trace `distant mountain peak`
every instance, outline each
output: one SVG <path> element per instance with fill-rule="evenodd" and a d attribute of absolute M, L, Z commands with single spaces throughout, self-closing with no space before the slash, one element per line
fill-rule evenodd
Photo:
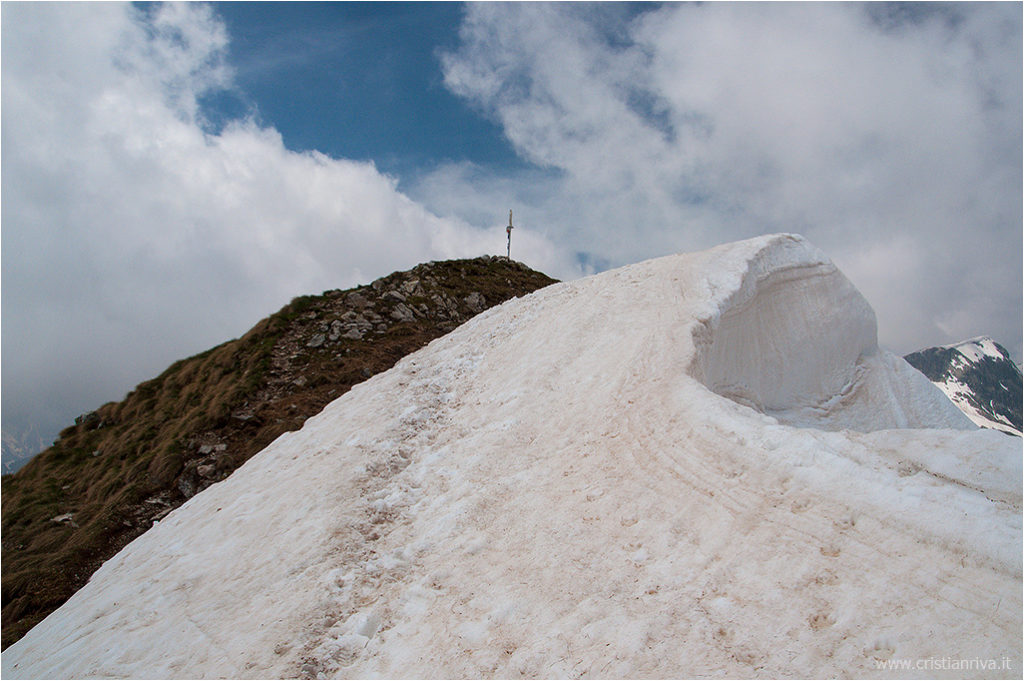
<path fill-rule="evenodd" d="M 4 476 L 14 472 L 30 459 L 46 447 L 46 441 L 35 428 L 31 427 L 25 431 L 19 433 L 4 431 L 0 435 L 0 451 L 2 451 L 2 469 Z"/>
<path fill-rule="evenodd" d="M 1008 351 L 1001 345 L 988 336 L 980 336 L 955 343 L 924 349 L 907 355 L 905 359 L 933 382 L 977 425 L 1018 436 L 1022 436 L 1022 378 L 1020 365 L 1013 362 Z"/>

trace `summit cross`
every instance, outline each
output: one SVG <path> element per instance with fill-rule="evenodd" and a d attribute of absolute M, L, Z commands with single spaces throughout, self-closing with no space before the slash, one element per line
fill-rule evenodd
<path fill-rule="evenodd" d="M 507 234 L 508 238 L 507 249 L 507 259 L 510 260 L 510 252 L 511 232 L 513 228 L 512 217 L 512 211 L 510 208 L 509 217 L 509 223 L 506 229 Z"/>

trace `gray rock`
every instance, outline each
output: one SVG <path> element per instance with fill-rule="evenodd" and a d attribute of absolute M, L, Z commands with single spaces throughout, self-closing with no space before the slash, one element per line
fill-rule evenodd
<path fill-rule="evenodd" d="M 198 475 L 204 478 L 213 478 L 216 474 L 216 466 L 211 464 L 206 464 L 197 466 L 196 471 Z"/>
<path fill-rule="evenodd" d="M 400 322 L 409 322 L 414 320 L 414 314 L 412 310 L 402 302 L 399 302 L 391 313 L 391 317 Z"/>
<path fill-rule="evenodd" d="M 346 301 L 349 306 L 353 307 L 362 308 L 368 306 L 368 301 L 365 296 L 357 292 L 353 292 L 348 294 Z"/>
<path fill-rule="evenodd" d="M 406 301 L 406 295 L 401 292 L 397 290 L 391 290 L 383 294 L 382 298 L 386 299 L 390 299 L 402 302 Z"/>
<path fill-rule="evenodd" d="M 95 411 L 91 411 L 75 418 L 75 425 L 84 425 L 92 427 L 95 427 L 100 421 L 99 415 Z"/>
<path fill-rule="evenodd" d="M 183 476 L 178 479 L 177 488 L 186 499 L 190 498 L 198 492 L 198 488 L 191 478 Z"/>
<path fill-rule="evenodd" d="M 467 306 L 473 311 L 478 313 L 484 309 L 486 305 L 486 299 L 478 292 L 475 291 L 471 293 L 464 299 Z"/>
<path fill-rule="evenodd" d="M 68 524 L 74 527 L 78 527 L 77 523 L 73 521 L 74 513 L 66 513 L 61 515 L 51 518 L 51 522 L 58 524 Z"/>
<path fill-rule="evenodd" d="M 463 316 L 459 308 L 459 302 L 445 295 L 440 297 L 440 303 L 436 309 L 439 317 L 455 320 L 462 319 Z"/>
<path fill-rule="evenodd" d="M 458 306 L 457 302 L 446 295 L 435 294 L 431 297 L 431 301 L 434 303 L 438 310 L 446 312 L 449 316 L 458 313 Z"/>
<path fill-rule="evenodd" d="M 342 320 L 337 322 L 338 337 L 347 339 L 356 340 L 362 339 L 366 333 L 373 328 L 373 323 L 361 315 L 352 311 L 348 311 L 342 315 Z M 336 327 L 332 323 L 332 336 Z M 371 311 L 366 314 L 376 316 Z M 337 339 L 332 337 L 333 340 Z"/>
<path fill-rule="evenodd" d="M 420 285 L 420 281 L 417 279 L 412 279 L 403 283 L 402 288 L 405 293 L 409 295 L 413 295 L 417 294 L 417 289 L 421 290 Z"/>
<path fill-rule="evenodd" d="M 307 347 L 314 348 L 321 347 L 326 340 L 325 334 L 321 333 L 317 333 L 306 343 Z"/>
<path fill-rule="evenodd" d="M 337 341 L 341 336 L 344 330 L 344 324 L 339 320 L 335 320 L 331 322 L 328 333 L 328 339 L 332 341 Z"/>
<path fill-rule="evenodd" d="M 214 451 L 213 445 L 203 445 L 199 447 L 198 452 L 201 455 L 208 455 Z"/>

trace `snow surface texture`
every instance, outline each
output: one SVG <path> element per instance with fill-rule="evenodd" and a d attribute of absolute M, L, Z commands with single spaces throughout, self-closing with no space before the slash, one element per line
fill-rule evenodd
<path fill-rule="evenodd" d="M 3 654 L 3 677 L 650 677 L 1021 676 L 1021 454 L 1018 443 L 997 432 L 977 430 L 926 380 L 876 348 L 871 310 L 827 260 L 800 238 L 781 234 L 647 262 L 552 287 L 493 308 L 339 398 L 297 432 L 284 435 L 225 480 L 193 498 L 105 564 L 85 588 Z M 914 663 L 945 658 L 1008 661 L 997 671 L 914 671 Z M 909 659 L 910 671 L 893 671 L 880 665 Z M 948 425 L 944 430 L 894 427 Z"/>

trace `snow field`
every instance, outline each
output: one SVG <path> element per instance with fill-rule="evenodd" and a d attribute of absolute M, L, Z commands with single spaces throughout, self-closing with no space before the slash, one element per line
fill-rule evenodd
<path fill-rule="evenodd" d="M 105 565 L 82 591 L 3 655 L 3 676 L 260 677 L 501 677 L 892 676 L 877 661 L 937 657 L 1012 658 L 1008 678 L 1021 675 L 1021 465 L 1019 449 L 1002 434 L 974 431 L 952 405 L 942 412 L 930 382 L 907 382 L 901 365 L 874 345 L 873 314 L 821 254 L 797 237 L 774 236 L 643 263 L 547 289 L 489 310 L 337 400 L 298 432 L 281 437 L 226 480 L 202 492 Z M 820 350 L 808 344 L 816 317 L 827 323 L 848 346 Z M 799 306 L 851 309 L 850 316 L 799 311 Z M 893 429 L 923 420 L 960 429 Z M 745 352 L 755 342 L 764 364 Z"/>

